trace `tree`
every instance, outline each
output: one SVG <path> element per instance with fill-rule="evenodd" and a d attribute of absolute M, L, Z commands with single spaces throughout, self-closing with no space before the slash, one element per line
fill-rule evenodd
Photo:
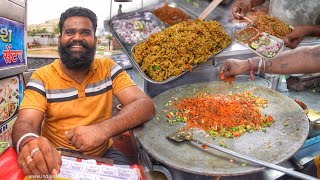
<path fill-rule="evenodd" d="M 55 33 L 58 34 L 60 33 L 60 28 L 58 23 L 55 28 Z"/>
<path fill-rule="evenodd" d="M 113 37 L 111 36 L 113 35 L 106 35 L 106 39 L 108 39 L 109 51 L 111 50 L 111 41 Z"/>
<path fill-rule="evenodd" d="M 27 35 L 30 36 L 35 36 L 36 32 L 36 30 L 34 29 L 31 31 L 27 31 Z"/>

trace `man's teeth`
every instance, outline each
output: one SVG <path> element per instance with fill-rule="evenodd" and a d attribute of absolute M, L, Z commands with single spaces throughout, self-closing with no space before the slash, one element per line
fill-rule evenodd
<path fill-rule="evenodd" d="M 83 46 L 80 45 L 74 45 L 71 47 L 79 48 Z"/>

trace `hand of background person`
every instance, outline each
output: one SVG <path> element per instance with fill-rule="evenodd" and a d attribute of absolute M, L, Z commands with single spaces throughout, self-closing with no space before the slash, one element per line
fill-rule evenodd
<path fill-rule="evenodd" d="M 220 69 L 220 73 L 223 73 L 224 77 L 227 78 L 231 76 L 233 76 L 237 75 L 242 74 L 250 70 L 250 63 L 249 65 L 248 61 L 244 60 L 233 59 L 229 59 L 224 62 Z"/>
<path fill-rule="evenodd" d="M 293 31 L 289 34 L 286 36 L 285 36 L 283 40 L 284 40 L 286 46 L 292 49 L 296 48 L 303 39 L 307 34 L 307 29 L 303 26 L 298 26 L 296 27 L 295 27 Z"/>
<path fill-rule="evenodd" d="M 85 151 L 96 148 L 97 147 L 101 145 L 108 140 L 105 137 L 105 131 L 104 131 L 97 125 L 91 125 L 89 126 L 79 126 L 72 129 L 65 135 L 73 146 L 81 151 Z"/>
<path fill-rule="evenodd" d="M 19 154 L 18 158 L 18 162 L 25 175 L 56 175 L 60 172 L 60 168 L 62 163 L 61 156 L 57 150 L 53 147 L 51 145 L 47 138 L 39 136 L 41 137 L 38 138 L 33 140 L 26 143 L 22 148 Z"/>
<path fill-rule="evenodd" d="M 232 6 L 232 13 L 235 19 L 244 19 L 240 16 L 236 14 L 238 13 L 243 16 L 245 16 L 250 10 L 251 12 L 252 7 L 251 4 L 251 0 L 238 0 L 234 1 L 234 2 Z"/>

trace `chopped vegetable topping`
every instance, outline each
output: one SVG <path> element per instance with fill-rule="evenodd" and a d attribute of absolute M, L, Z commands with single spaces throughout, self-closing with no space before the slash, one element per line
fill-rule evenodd
<path fill-rule="evenodd" d="M 171 107 L 175 108 L 166 115 L 170 119 L 169 123 L 182 122 L 187 122 L 187 128 L 191 128 L 196 127 L 205 130 L 208 134 L 214 138 L 219 135 L 219 136 L 230 137 L 230 138 L 237 137 L 246 132 L 250 133 L 263 127 L 270 127 L 269 126 L 275 121 L 271 115 L 263 115 L 261 108 L 266 107 L 268 100 L 257 97 L 250 92 L 244 92 L 242 93 L 225 95 L 219 94 L 206 94 L 208 93 L 201 94 L 195 97 L 191 97 L 178 100 L 174 102 L 170 101 Z M 219 145 L 225 146 L 222 141 Z M 261 131 L 266 132 L 265 128 Z"/>

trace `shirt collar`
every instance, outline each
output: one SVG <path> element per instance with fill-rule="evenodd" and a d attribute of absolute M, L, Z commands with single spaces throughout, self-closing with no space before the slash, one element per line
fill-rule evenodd
<path fill-rule="evenodd" d="M 55 59 L 55 61 L 53 63 L 53 67 L 61 77 L 65 77 L 69 78 L 63 71 L 61 68 L 60 63 L 62 63 L 60 59 Z M 95 72 L 98 67 L 98 64 L 96 59 L 95 58 L 91 64 L 90 68 L 90 72 L 87 74 L 90 74 L 94 72 Z"/>

